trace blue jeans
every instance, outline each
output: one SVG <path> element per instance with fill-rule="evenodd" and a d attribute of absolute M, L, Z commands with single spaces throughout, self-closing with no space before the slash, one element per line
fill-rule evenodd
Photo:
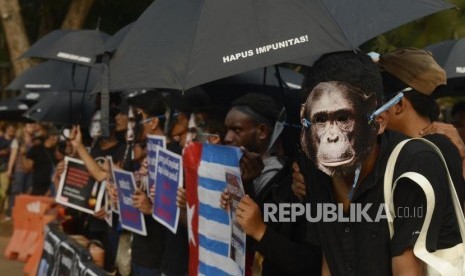
<path fill-rule="evenodd" d="M 11 186 L 8 203 L 8 209 L 6 212 L 7 216 L 11 216 L 12 209 L 14 204 L 14 200 L 17 195 L 24 194 L 28 192 L 32 186 L 32 173 L 16 172 L 14 174 L 14 178 L 11 184 Z"/>
<path fill-rule="evenodd" d="M 158 268 L 151 268 L 140 266 L 132 262 L 132 271 L 131 275 L 136 276 L 161 276 L 162 274 L 160 269 Z"/>

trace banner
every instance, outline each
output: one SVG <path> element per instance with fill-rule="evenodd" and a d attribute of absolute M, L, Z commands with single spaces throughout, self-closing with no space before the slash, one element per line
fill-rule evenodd
<path fill-rule="evenodd" d="M 193 143 L 184 149 L 183 159 L 186 181 L 187 216 L 188 220 L 189 248 L 189 275 L 245 275 L 244 265 L 246 259 L 237 259 L 238 254 L 234 253 L 234 260 L 231 255 L 231 247 L 236 248 L 232 239 L 232 225 L 229 213 L 220 207 L 220 196 L 227 186 L 226 177 L 226 172 L 236 175 L 240 175 L 239 162 L 242 153 L 239 148 L 206 144 Z M 245 238 L 241 242 L 245 246 Z"/>
<path fill-rule="evenodd" d="M 89 173 L 81 160 L 69 157 L 65 157 L 65 170 L 60 179 L 60 181 L 55 199 L 57 203 L 73 208 L 86 213 L 93 214 L 100 209 L 105 188 L 102 189 L 102 184 L 94 180 Z"/>
<path fill-rule="evenodd" d="M 146 190 L 148 197 L 153 200 L 150 195 L 150 189 L 154 187 L 156 179 L 157 157 L 157 149 L 159 148 L 166 149 L 166 137 L 158 135 L 147 135 L 147 147 L 148 169 L 148 186 Z"/>
<path fill-rule="evenodd" d="M 118 194 L 119 206 L 120 218 L 121 224 L 123 228 L 143 236 L 147 236 L 145 221 L 143 215 L 137 208 L 133 207 L 132 200 L 132 196 L 135 191 L 136 187 L 134 177 L 132 173 L 124 170 L 113 169 L 114 177 L 115 182 L 118 188 Z"/>
<path fill-rule="evenodd" d="M 232 228 L 230 248 L 230 257 L 238 264 L 242 271 L 245 271 L 245 260 L 246 254 L 245 250 L 246 246 L 246 235 L 236 220 L 236 214 L 237 206 L 245 194 L 240 174 L 234 171 L 225 170 L 225 176 L 227 184 L 227 189 L 229 193 L 230 197 L 229 212 L 230 218 L 232 222 Z"/>
<path fill-rule="evenodd" d="M 173 232 L 176 233 L 178 224 L 180 211 L 176 204 L 177 188 L 183 185 L 182 163 L 181 156 L 158 146 L 156 164 L 157 164 L 155 182 L 155 197 L 153 203 L 153 208 L 152 217 Z"/>

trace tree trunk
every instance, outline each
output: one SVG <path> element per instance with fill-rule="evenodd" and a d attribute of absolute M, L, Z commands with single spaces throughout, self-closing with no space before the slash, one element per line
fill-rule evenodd
<path fill-rule="evenodd" d="M 89 12 L 95 1 L 96 0 L 73 0 L 69 8 L 66 16 L 61 28 L 64 29 L 81 29 L 83 26 Z"/>
<path fill-rule="evenodd" d="M 10 58 L 13 65 L 13 68 L 16 76 L 33 65 L 32 61 L 28 59 L 18 59 L 18 57 L 30 47 L 29 42 L 20 10 L 19 0 L 0 0 L 0 8 L 1 18 L 10 54 Z"/>

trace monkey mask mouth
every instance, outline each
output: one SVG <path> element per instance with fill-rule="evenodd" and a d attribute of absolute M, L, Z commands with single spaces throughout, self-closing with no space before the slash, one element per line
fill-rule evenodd
<path fill-rule="evenodd" d="M 338 159 L 333 161 L 327 160 L 329 161 L 324 161 L 320 160 L 321 165 L 322 165 L 325 167 L 337 167 L 345 165 L 350 163 L 353 162 L 353 161 L 355 157 L 353 156 L 352 156 L 344 160 L 342 160 Z"/>

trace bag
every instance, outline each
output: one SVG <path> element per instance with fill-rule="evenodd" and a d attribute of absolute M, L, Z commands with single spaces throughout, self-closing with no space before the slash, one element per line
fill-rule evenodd
<path fill-rule="evenodd" d="M 426 195 L 427 207 L 425 218 L 421 231 L 413 249 L 414 255 L 425 263 L 426 267 L 426 275 L 445 275 L 449 276 L 456 275 L 465 275 L 465 220 L 461 205 L 456 192 L 445 160 L 441 152 L 437 146 L 428 140 L 422 138 L 406 139 L 398 144 L 390 155 L 386 168 L 384 179 L 384 196 L 386 216 L 388 221 L 390 236 L 392 239 L 394 232 L 393 218 L 395 214 L 392 194 L 396 187 L 398 181 L 402 178 L 408 178 L 420 186 Z M 450 248 L 438 250 L 434 252 L 428 252 L 426 248 L 426 237 L 427 233 L 435 206 L 435 197 L 433 189 L 429 181 L 422 175 L 415 172 L 405 172 L 393 182 L 393 177 L 396 161 L 400 152 L 404 145 L 411 140 L 420 140 L 431 146 L 444 163 L 446 169 L 451 196 L 461 236 L 462 242 Z"/>
<path fill-rule="evenodd" d="M 124 231 L 120 233 L 119 240 L 116 257 L 116 266 L 119 274 L 123 276 L 127 276 L 131 275 L 131 248 L 132 238 L 131 233 L 127 232 L 128 231 Z"/>

